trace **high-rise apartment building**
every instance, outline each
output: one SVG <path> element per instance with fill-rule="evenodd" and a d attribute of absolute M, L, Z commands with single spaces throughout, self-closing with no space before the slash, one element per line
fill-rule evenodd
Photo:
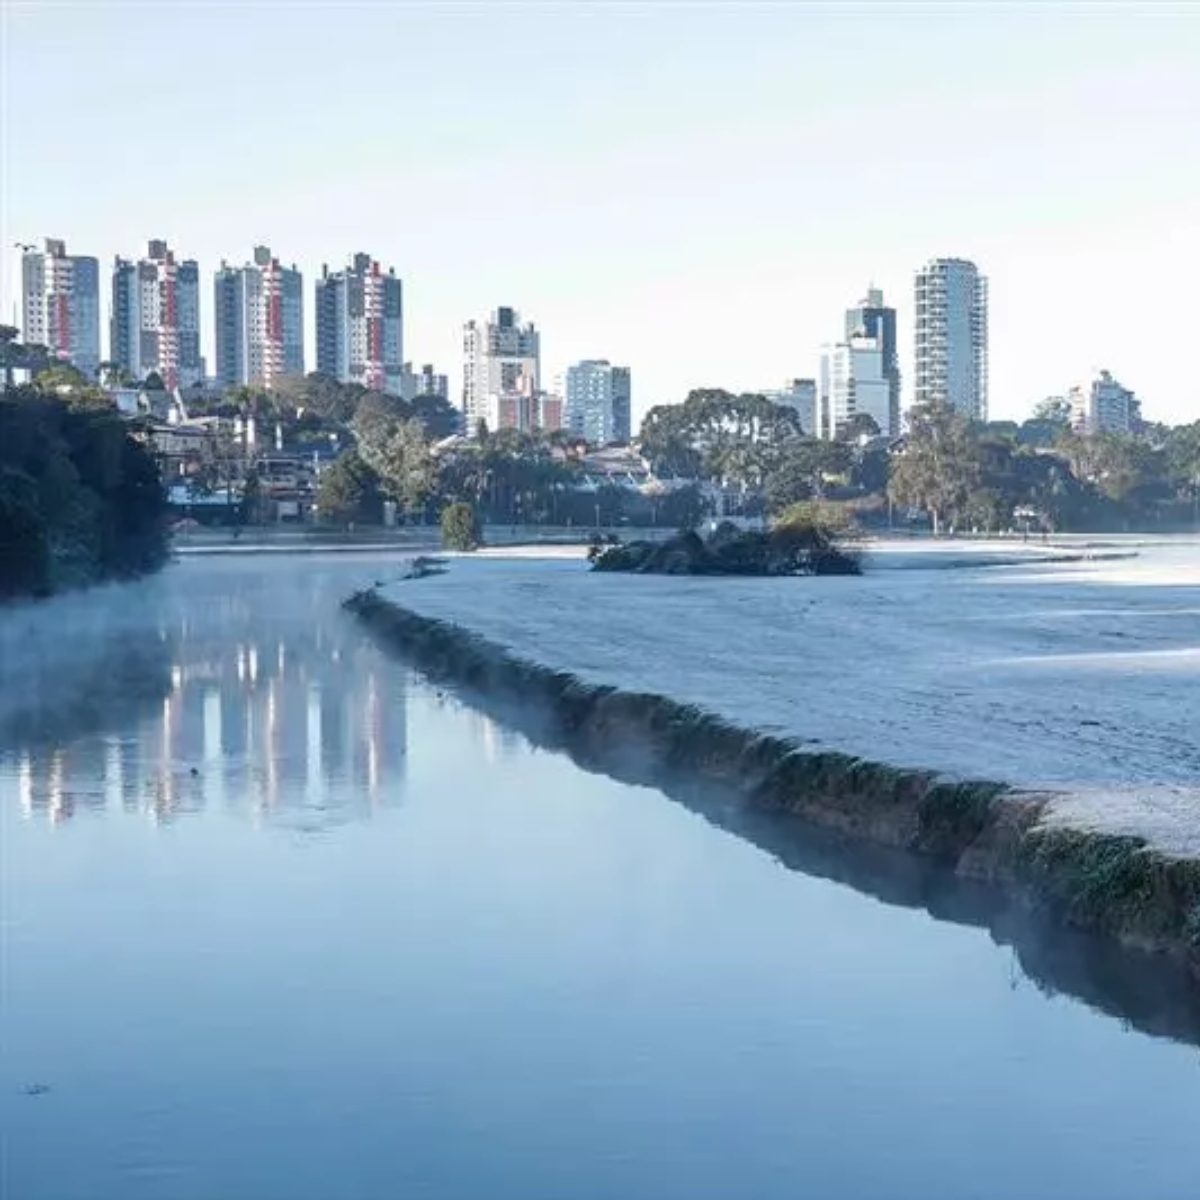
<path fill-rule="evenodd" d="M 492 392 L 488 396 L 480 417 L 490 431 L 509 429 L 527 433 L 552 432 L 563 428 L 563 401 L 561 396 L 534 389 L 530 377 L 524 376 L 516 391 Z"/>
<path fill-rule="evenodd" d="M 516 310 L 510 307 L 500 307 L 485 322 L 469 321 L 464 328 L 464 364 L 463 409 L 467 432 L 473 434 L 480 420 L 488 420 L 489 412 L 508 411 L 521 396 L 528 402 L 540 394 L 540 335 L 532 323 L 522 325 Z"/>
<path fill-rule="evenodd" d="M 403 368 L 403 380 L 402 397 L 409 402 L 418 396 L 437 396 L 449 402 L 449 385 L 447 376 L 436 372 L 433 364 L 424 364 L 418 370 L 410 363 L 404 363 Z"/>
<path fill-rule="evenodd" d="M 366 253 L 356 253 L 345 271 L 330 273 L 325 265 L 316 286 L 317 370 L 343 383 L 356 383 L 375 390 L 401 395 L 404 387 L 402 282 L 391 268 L 386 271 Z"/>
<path fill-rule="evenodd" d="M 987 281 L 973 262 L 960 259 L 933 259 L 917 273 L 915 285 L 915 404 L 944 404 L 973 419 L 986 420 L 988 407 L 988 302 Z"/>
<path fill-rule="evenodd" d="M 1101 370 L 1098 376 L 1088 384 L 1071 388 L 1068 398 L 1071 408 L 1072 427 L 1077 432 L 1092 435 L 1102 433 L 1130 433 L 1136 431 L 1140 423 L 1140 403 L 1132 391 L 1124 387 L 1106 370 Z"/>
<path fill-rule="evenodd" d="M 267 247 L 255 247 L 252 262 L 236 268 L 223 262 L 215 276 L 214 301 L 217 382 L 223 387 L 246 386 L 270 388 L 281 377 L 304 373 L 302 274 L 294 267 L 283 267 Z"/>
<path fill-rule="evenodd" d="M 146 257 L 136 262 L 117 257 L 114 267 L 111 324 L 111 359 L 134 378 L 140 381 L 153 371 L 160 375 L 168 390 L 198 383 L 204 379 L 204 363 L 200 350 L 200 295 L 199 270 L 195 260 L 178 261 L 164 240 L 151 240 Z"/>
<path fill-rule="evenodd" d="M 859 334 L 849 337 L 846 341 L 825 347 L 821 357 L 818 392 L 817 435 L 831 440 L 843 434 L 855 416 L 869 416 L 881 433 L 886 433 L 889 425 L 891 404 L 891 383 L 886 370 L 882 338 Z"/>
<path fill-rule="evenodd" d="M 68 255 L 63 240 L 45 239 L 43 250 L 27 249 L 22 258 L 23 337 L 26 345 L 45 345 L 52 357 L 70 363 L 90 378 L 96 377 L 101 359 L 100 337 L 99 264 L 95 257 Z"/>
<path fill-rule="evenodd" d="M 584 360 L 568 368 L 565 376 L 563 421 L 570 432 L 595 446 L 628 441 L 631 435 L 631 373 L 628 367 L 613 366 L 608 360 Z"/>
<path fill-rule="evenodd" d="M 878 341 L 882 357 L 884 375 L 889 384 L 889 405 L 887 421 L 880 424 L 880 432 L 894 438 L 899 435 L 901 416 L 901 377 L 896 330 L 896 310 L 885 304 L 882 289 L 870 288 L 862 301 L 846 311 L 844 333 L 847 341 L 860 334 Z"/>

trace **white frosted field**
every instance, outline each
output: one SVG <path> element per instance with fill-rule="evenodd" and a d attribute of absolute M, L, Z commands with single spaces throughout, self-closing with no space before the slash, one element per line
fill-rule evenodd
<path fill-rule="evenodd" d="M 1010 545 L 1005 551 L 1027 562 L 998 568 L 961 565 L 996 547 L 890 548 L 870 554 L 863 578 L 715 579 L 595 574 L 578 558 L 534 560 L 454 558 L 446 575 L 387 585 L 382 594 L 421 614 L 455 622 L 524 657 L 620 689 L 662 693 L 719 714 L 740 725 L 793 735 L 814 745 L 879 761 L 1063 793 L 1052 819 L 1145 835 L 1164 850 L 1200 856 L 1200 540 L 1140 544 L 1135 558 L 1064 565 L 1037 561 L 1063 549 Z"/>

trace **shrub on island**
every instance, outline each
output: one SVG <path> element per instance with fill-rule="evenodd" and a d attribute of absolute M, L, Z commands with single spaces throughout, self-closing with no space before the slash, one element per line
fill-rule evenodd
<path fill-rule="evenodd" d="M 826 514 L 814 505 L 798 505 L 786 511 L 768 531 L 746 531 L 729 522 L 718 525 L 706 539 L 693 530 L 683 531 L 662 542 L 634 541 L 607 547 L 595 542 L 588 554 L 594 570 L 610 572 L 686 575 L 796 576 L 801 575 L 860 575 L 862 569 L 859 555 L 847 545 L 854 533 L 847 525 L 837 530 Z"/>

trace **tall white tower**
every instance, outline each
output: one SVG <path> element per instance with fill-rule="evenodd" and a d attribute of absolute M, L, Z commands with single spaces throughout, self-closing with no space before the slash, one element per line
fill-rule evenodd
<path fill-rule="evenodd" d="M 987 281 L 974 263 L 965 259 L 933 259 L 916 274 L 914 324 L 915 346 L 915 402 L 921 405 L 944 404 L 974 419 L 987 420 L 988 403 L 988 302 Z"/>

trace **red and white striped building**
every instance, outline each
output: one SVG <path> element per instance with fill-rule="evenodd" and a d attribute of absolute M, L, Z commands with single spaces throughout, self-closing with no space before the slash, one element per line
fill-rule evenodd
<path fill-rule="evenodd" d="M 111 325 L 111 359 L 135 380 L 143 380 L 152 372 L 159 374 L 168 389 L 189 386 L 204 380 L 204 362 L 200 352 L 199 270 L 195 260 L 178 261 L 164 240 L 151 240 L 146 257 L 136 262 L 117 258 L 114 268 Z"/>
<path fill-rule="evenodd" d="M 90 378 L 96 377 L 100 361 L 99 265 L 97 258 L 68 255 L 63 240 L 46 238 L 43 250 L 25 246 L 22 258 L 22 334 L 26 345 L 46 345 L 51 357 L 72 364 Z"/>

